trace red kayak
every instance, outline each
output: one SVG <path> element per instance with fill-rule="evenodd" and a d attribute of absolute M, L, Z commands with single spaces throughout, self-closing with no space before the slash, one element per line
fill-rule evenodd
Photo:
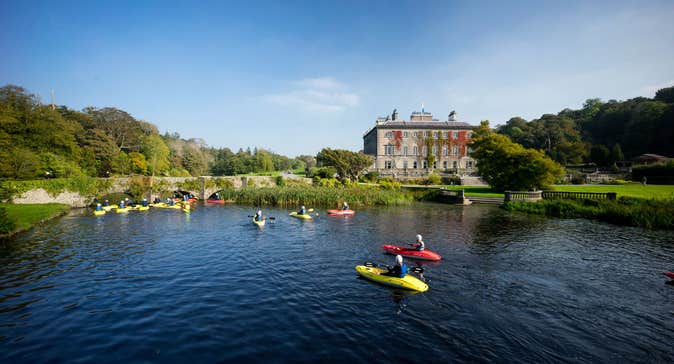
<path fill-rule="evenodd" d="M 674 281 L 674 272 L 664 272 L 663 274 L 671 279 L 673 279 Z"/>
<path fill-rule="evenodd" d="M 441 256 L 435 252 L 427 250 L 419 251 L 413 248 L 407 248 L 398 246 L 390 245 L 382 245 L 382 247 L 385 251 L 387 253 L 395 255 L 400 255 L 404 257 L 422 260 L 438 261 L 441 260 Z"/>
<path fill-rule="evenodd" d="M 209 199 L 208 198 L 207 203 L 209 203 L 224 204 L 225 202 L 224 200 L 220 199 L 221 200 L 215 199 Z"/>
<path fill-rule="evenodd" d="M 339 216 L 343 216 L 354 215 L 355 213 L 355 211 L 351 210 L 336 210 L 332 209 L 330 210 L 326 210 L 326 211 L 328 215 Z"/>

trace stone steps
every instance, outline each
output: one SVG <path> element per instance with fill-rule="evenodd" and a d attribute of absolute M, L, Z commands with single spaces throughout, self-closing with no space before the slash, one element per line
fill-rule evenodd
<path fill-rule="evenodd" d="M 482 197 L 466 196 L 466 200 L 467 198 L 471 203 L 478 204 L 486 204 L 499 205 L 503 204 L 504 199 L 500 197 Z"/>

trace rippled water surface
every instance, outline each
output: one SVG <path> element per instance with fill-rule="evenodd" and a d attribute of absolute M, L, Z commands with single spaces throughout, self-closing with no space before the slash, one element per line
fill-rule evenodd
<path fill-rule="evenodd" d="M 77 211 L 0 246 L 0 363 L 74 362 L 265 362 L 483 362 L 672 362 L 674 358 L 674 286 L 666 284 L 662 271 L 674 269 L 674 233 L 621 227 L 582 220 L 552 220 L 507 213 L 494 207 L 423 204 L 411 207 L 364 209 L 351 218 L 320 217 L 312 222 L 289 218 L 286 210 L 268 209 L 264 212 L 278 218 L 260 230 L 246 217 L 253 208 L 238 206 L 198 206 L 189 216 L 177 210 L 156 210 L 98 217 Z M 423 234 L 428 247 L 444 256 L 442 262 L 423 265 L 430 291 L 411 295 L 358 279 L 353 266 L 368 261 L 391 263 L 393 257 L 382 255 L 382 242 L 411 242 L 417 232 Z"/>

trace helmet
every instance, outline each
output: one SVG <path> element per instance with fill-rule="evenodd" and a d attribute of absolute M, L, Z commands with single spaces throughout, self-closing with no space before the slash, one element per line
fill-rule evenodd
<path fill-rule="evenodd" d="M 403 261 L 403 257 L 400 255 L 396 255 L 396 262 L 398 265 L 402 265 Z"/>
<path fill-rule="evenodd" d="M 300 207 L 303 209 L 306 207 L 303 205 Z"/>
<path fill-rule="evenodd" d="M 258 216 L 261 216 L 261 210 L 258 210 L 257 213 Z"/>
<path fill-rule="evenodd" d="M 416 240 L 418 241 L 422 241 L 422 236 L 419 234 L 416 235 Z"/>
<path fill-rule="evenodd" d="M 101 206 L 101 204 L 99 203 L 97 203 L 97 206 Z"/>

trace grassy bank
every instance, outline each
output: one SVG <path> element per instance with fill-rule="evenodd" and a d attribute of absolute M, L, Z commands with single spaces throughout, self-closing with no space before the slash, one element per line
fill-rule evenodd
<path fill-rule="evenodd" d="M 553 186 L 553 190 L 575 192 L 616 192 L 619 197 L 633 197 L 647 199 L 674 199 L 674 185 L 643 185 L 639 183 L 628 183 L 630 184 L 618 185 L 557 185 Z"/>
<path fill-rule="evenodd" d="M 518 211 L 533 214 L 565 218 L 582 218 L 593 219 L 619 225 L 634 226 L 652 229 L 674 229 L 674 199 L 645 199 L 622 197 L 615 201 L 598 200 L 545 200 L 537 202 L 510 202 L 503 205 L 505 209 L 511 211 Z"/>
<path fill-rule="evenodd" d="M 3 231 L 0 232 L 0 236 L 5 236 L 12 235 L 16 233 L 30 228 L 38 224 L 50 219 L 64 214 L 70 210 L 70 205 L 51 203 L 49 204 L 0 204 L 0 209 L 6 212 L 0 219 L 0 225 Z"/>
<path fill-rule="evenodd" d="M 285 187 L 266 187 L 256 188 L 246 187 L 239 189 L 229 189 L 221 192 L 222 198 L 241 204 L 248 204 L 260 206 L 265 205 L 291 207 L 302 205 L 309 207 L 317 206 L 338 208 L 343 200 L 353 207 L 382 205 L 383 206 L 409 204 L 414 200 L 414 195 L 398 190 L 387 190 L 376 187 L 347 187 L 343 188 L 300 186 L 287 186 Z"/>

